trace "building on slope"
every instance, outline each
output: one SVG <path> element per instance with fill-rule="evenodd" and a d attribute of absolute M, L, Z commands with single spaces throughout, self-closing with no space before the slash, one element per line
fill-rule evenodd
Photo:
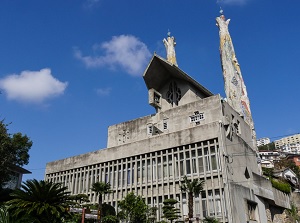
<path fill-rule="evenodd" d="M 166 60 L 154 54 L 143 76 L 146 85 L 148 90 L 149 104 L 155 108 L 155 114 L 113 125 L 108 128 L 108 137 L 107 148 L 84 154 L 47 163 L 46 168 L 45 179 L 54 182 L 59 182 L 68 187 L 72 194 L 86 193 L 92 202 L 96 202 L 97 198 L 90 188 L 93 183 L 99 181 L 110 182 L 113 192 L 105 197 L 104 201 L 117 208 L 118 202 L 124 198 L 129 192 L 142 196 L 147 204 L 158 208 L 157 220 L 162 220 L 162 207 L 164 199 L 173 198 L 179 201 L 178 206 L 183 221 L 187 218 L 187 194 L 181 192 L 180 187 L 183 177 L 186 176 L 190 179 L 198 178 L 205 181 L 204 190 L 194 198 L 194 219 L 203 219 L 208 216 L 216 217 L 220 222 L 236 223 L 245 222 L 266 222 L 284 209 L 289 207 L 289 196 L 273 188 L 268 180 L 260 176 L 260 170 L 257 164 L 257 152 L 256 147 L 253 143 L 253 126 L 246 122 L 243 116 L 218 95 L 213 94 L 178 67 L 176 59 Z"/>
<path fill-rule="evenodd" d="M 263 138 L 257 139 L 256 143 L 257 147 L 269 144 L 270 142 L 271 144 L 270 138 L 265 137 Z"/>

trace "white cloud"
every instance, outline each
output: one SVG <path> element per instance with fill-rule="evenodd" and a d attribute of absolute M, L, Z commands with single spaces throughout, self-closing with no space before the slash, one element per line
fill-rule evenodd
<path fill-rule="evenodd" d="M 63 94 L 68 84 L 67 82 L 61 82 L 53 77 L 50 69 L 46 68 L 39 71 L 22 71 L 20 75 L 16 74 L 11 74 L 0 80 L 0 88 L 5 92 L 8 99 L 13 100 L 27 102 L 32 102 L 37 103 L 42 102 L 48 98 L 57 96 Z"/>
<path fill-rule="evenodd" d="M 151 54 L 145 44 L 135 37 L 131 35 L 122 35 L 118 36 L 113 36 L 111 40 L 107 42 L 103 42 L 102 44 L 93 46 L 95 51 L 100 50 L 104 50 L 104 55 L 100 56 L 83 56 L 79 49 L 75 49 L 74 54 L 76 58 L 80 60 L 89 68 L 96 68 L 101 67 L 108 66 L 113 69 L 120 67 L 128 73 L 132 75 L 141 75 L 149 61 Z"/>
<path fill-rule="evenodd" d="M 106 96 L 110 94 L 111 90 L 111 88 L 98 88 L 100 89 L 96 89 L 96 93 L 101 96 Z"/>

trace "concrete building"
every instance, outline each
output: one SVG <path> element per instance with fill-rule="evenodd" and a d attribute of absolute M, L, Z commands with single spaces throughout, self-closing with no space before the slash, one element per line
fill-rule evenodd
<path fill-rule="evenodd" d="M 286 145 L 293 144 L 300 144 L 300 134 L 296 134 L 294 135 L 293 135 L 279 139 L 274 141 L 275 145 L 275 147 L 278 149 L 282 149 L 280 148 Z"/>
<path fill-rule="evenodd" d="M 259 155 L 261 159 L 261 167 L 272 168 L 274 168 L 274 163 L 279 160 L 280 160 L 280 153 L 276 151 L 272 151 L 266 150 L 264 151 L 262 150 L 258 152 Z"/>
<path fill-rule="evenodd" d="M 256 141 L 256 143 L 257 147 L 269 144 L 270 143 L 270 139 L 266 137 L 262 138 L 261 138 Z"/>
<path fill-rule="evenodd" d="M 179 68 L 175 59 L 170 56 L 171 60 L 166 60 L 155 54 L 152 58 L 143 76 L 148 90 L 149 104 L 155 108 L 156 113 L 151 115 L 113 125 L 108 128 L 108 137 L 107 148 L 53 162 L 47 163 L 45 176 L 46 180 L 62 183 L 69 188 L 72 194 L 82 193 L 87 194 L 92 202 L 96 202 L 97 198 L 90 188 L 93 183 L 99 181 L 110 182 L 113 192 L 105 197 L 104 201 L 111 204 L 117 208 L 117 202 L 122 200 L 130 191 L 143 197 L 148 205 L 158 207 L 157 219 L 162 220 L 162 202 L 168 198 L 174 198 L 179 201 L 178 206 L 183 221 L 187 216 L 187 194 L 180 192 L 180 186 L 183 176 L 193 179 L 197 178 L 206 181 L 203 192 L 195 196 L 194 203 L 195 218 L 203 219 L 208 216 L 216 217 L 221 222 L 235 223 L 248 222 L 272 222 L 273 218 L 285 208 L 289 208 L 289 196 L 273 188 L 268 180 L 260 176 L 260 169 L 258 164 L 256 142 L 253 136 L 253 125 L 252 118 L 248 116 L 246 120 L 219 95 L 214 95 L 208 90 Z M 167 51 L 173 53 L 175 44 L 167 46 L 172 48 Z"/>

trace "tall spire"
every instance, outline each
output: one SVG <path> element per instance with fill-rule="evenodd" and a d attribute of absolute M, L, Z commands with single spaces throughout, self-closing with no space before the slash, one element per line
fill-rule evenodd
<path fill-rule="evenodd" d="M 175 38 L 172 36 L 171 38 L 171 34 L 168 30 L 168 36 L 166 40 L 164 37 L 163 42 L 166 48 L 167 56 L 167 61 L 168 61 L 173 64 L 177 66 L 178 66 L 177 64 L 175 50 L 175 44 L 176 46 Z"/>
<path fill-rule="evenodd" d="M 222 9 L 220 11 L 220 16 L 216 18 L 217 24 L 215 24 L 219 27 L 220 45 L 220 52 L 222 68 L 225 85 L 225 91 L 228 103 L 243 117 L 252 130 L 252 135 L 255 144 L 256 136 L 254 129 L 254 125 L 252 117 L 250 108 L 250 104 L 245 84 L 243 80 L 241 71 L 240 66 L 236 57 L 233 45 L 230 34 L 228 30 L 230 19 L 226 20 Z"/>

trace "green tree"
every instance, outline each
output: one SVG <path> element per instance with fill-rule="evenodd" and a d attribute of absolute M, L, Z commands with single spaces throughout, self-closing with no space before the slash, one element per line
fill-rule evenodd
<path fill-rule="evenodd" d="M 174 207 L 176 203 L 177 205 L 178 201 L 174 199 L 167 199 L 163 201 L 164 206 L 162 207 L 163 211 L 163 217 L 167 219 L 172 222 L 180 217 L 181 216 L 177 213 L 180 213 L 179 209 Z"/>
<path fill-rule="evenodd" d="M 40 223 L 55 223 L 62 222 L 62 218 L 68 215 L 67 210 L 69 203 L 69 192 L 67 192 L 67 188 L 58 183 L 55 183 L 46 181 L 33 179 L 34 180 L 28 180 L 22 184 L 21 188 L 13 191 L 11 195 L 13 199 L 7 202 L 7 205 L 9 205 L 9 211 L 15 218 L 20 219 L 27 218 L 31 220 L 27 222 Z"/>
<path fill-rule="evenodd" d="M 103 217 L 102 222 L 105 223 L 117 223 L 118 221 L 117 217 L 113 215 L 107 215 Z"/>
<path fill-rule="evenodd" d="M 265 175 L 267 177 L 272 178 L 273 176 L 274 168 L 270 168 L 262 167 L 263 175 Z"/>
<path fill-rule="evenodd" d="M 275 143 L 273 142 L 270 143 L 265 145 L 263 145 L 258 147 L 259 152 L 260 151 L 265 150 L 271 150 L 272 151 L 276 149 L 275 147 Z"/>
<path fill-rule="evenodd" d="M 132 193 L 130 193 L 126 195 L 126 196 L 123 200 L 119 202 L 118 206 L 120 209 L 118 215 L 121 220 L 126 220 L 126 222 L 133 223 L 145 223 L 147 220 L 148 207 L 145 203 L 141 196 L 137 196 Z"/>
<path fill-rule="evenodd" d="M 205 220 L 204 218 L 203 223 L 219 223 L 219 222 L 216 218 L 210 217 L 205 217 Z"/>
<path fill-rule="evenodd" d="M 27 136 L 20 133 L 10 134 L 8 132 L 8 124 L 5 124 L 3 120 L 0 121 L 0 155 L 1 153 L 0 160 L 0 190 L 4 184 L 10 180 L 10 176 L 11 170 L 14 166 L 22 166 L 28 164 L 29 160 L 29 151 L 32 145 L 32 142 Z"/>
<path fill-rule="evenodd" d="M 96 182 L 92 184 L 92 186 L 91 190 L 96 193 L 96 196 L 98 196 L 98 222 L 101 222 L 102 220 L 103 215 L 102 211 L 103 199 L 103 195 L 107 194 L 112 192 L 111 187 L 112 186 L 108 183 L 102 182 Z"/>
<path fill-rule="evenodd" d="M 77 194 L 75 195 L 70 195 L 69 199 L 73 201 L 74 201 L 73 206 L 81 206 L 82 203 L 90 202 L 89 198 L 88 200 L 88 195 L 84 194 Z"/>
<path fill-rule="evenodd" d="M 188 194 L 188 212 L 189 222 L 192 222 L 191 218 L 193 218 L 193 200 L 194 196 L 200 193 L 203 189 L 203 187 L 205 182 L 204 180 L 196 179 L 190 180 L 186 177 L 188 176 L 184 176 L 182 183 L 180 186 L 181 191 Z"/>
<path fill-rule="evenodd" d="M 148 213 L 147 218 L 149 223 L 153 223 L 156 222 L 157 216 L 157 212 L 158 208 L 156 207 L 148 207 Z"/>

